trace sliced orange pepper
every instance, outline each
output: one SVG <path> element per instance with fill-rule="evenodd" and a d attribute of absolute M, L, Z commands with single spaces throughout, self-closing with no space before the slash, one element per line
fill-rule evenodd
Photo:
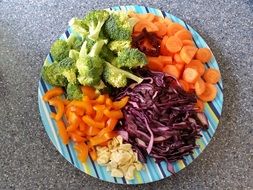
<path fill-rule="evenodd" d="M 84 143 L 77 143 L 74 145 L 74 149 L 78 152 L 78 158 L 81 162 L 85 162 L 88 156 L 88 146 Z"/>
<path fill-rule="evenodd" d="M 64 105 L 61 99 L 55 98 L 54 99 L 50 99 L 49 102 L 49 104 L 55 106 L 57 111 L 56 115 L 54 117 L 55 120 L 59 120 L 63 117 L 64 111 Z"/>
<path fill-rule="evenodd" d="M 80 120 L 79 127 L 80 131 L 84 132 L 87 131 L 88 127 L 82 120 Z"/>
<path fill-rule="evenodd" d="M 60 137 L 61 137 L 63 144 L 68 144 L 69 140 L 69 136 L 66 130 L 64 122 L 61 120 L 59 120 L 55 123 L 57 123 L 58 131 Z"/>
<path fill-rule="evenodd" d="M 107 106 L 110 110 L 113 104 L 112 100 L 108 97 L 107 99 L 106 97 L 106 104 L 105 102 L 106 106 L 106 108 Z"/>
<path fill-rule="evenodd" d="M 84 109 L 79 107 L 71 106 L 70 109 L 70 111 L 75 112 L 77 115 L 82 116 L 84 115 L 85 111 Z"/>
<path fill-rule="evenodd" d="M 83 121 L 89 126 L 99 128 L 101 129 L 104 128 L 105 124 L 104 122 L 100 122 L 93 120 L 90 116 L 86 115 L 82 117 Z"/>
<path fill-rule="evenodd" d="M 90 145 L 93 146 L 98 145 L 107 141 L 111 139 L 116 136 L 117 136 L 117 133 L 114 131 L 109 132 L 105 133 L 101 136 L 97 136 L 90 138 Z"/>
<path fill-rule="evenodd" d="M 75 133 L 70 133 L 70 138 L 75 142 L 84 142 L 85 140 L 85 138 L 80 136 L 81 135 L 79 135 Z"/>
<path fill-rule="evenodd" d="M 95 112 L 97 113 L 96 114 L 94 118 L 95 121 L 101 121 L 102 120 L 104 115 L 103 113 L 104 112 L 99 110 Z"/>
<path fill-rule="evenodd" d="M 72 106 L 84 109 L 86 113 L 86 114 L 90 115 L 94 115 L 94 113 L 95 113 L 91 104 L 89 101 L 80 101 L 74 100 L 68 105 L 69 107 Z"/>
<path fill-rule="evenodd" d="M 100 131 L 100 129 L 96 127 L 87 126 L 87 128 L 86 132 L 87 136 L 93 136 L 97 135 Z"/>
<path fill-rule="evenodd" d="M 82 86 L 81 89 L 84 95 L 87 96 L 92 100 L 96 98 L 97 96 L 96 91 L 95 93 L 95 88 L 88 86 Z"/>
<path fill-rule="evenodd" d="M 94 110 L 98 111 L 102 111 L 107 107 L 105 105 L 94 105 L 93 108 Z"/>
<path fill-rule="evenodd" d="M 52 98 L 56 96 L 62 95 L 64 92 L 65 91 L 61 88 L 59 87 L 55 87 L 49 90 L 43 95 L 43 99 L 44 101 L 48 101 Z"/>
<path fill-rule="evenodd" d="M 62 100 L 65 106 L 66 106 L 72 101 L 66 100 L 68 99 L 64 99 Z"/>
<path fill-rule="evenodd" d="M 109 119 L 108 120 L 106 124 L 106 127 L 99 132 L 97 136 L 102 136 L 106 133 L 113 131 L 113 130 L 117 124 L 118 120 L 116 119 L 111 118 Z"/>
<path fill-rule="evenodd" d="M 94 147 L 91 147 L 89 152 L 91 157 L 93 161 L 96 161 L 97 159 L 97 155 L 96 151 Z"/>
<path fill-rule="evenodd" d="M 104 115 L 105 115 L 110 118 L 113 118 L 118 119 L 123 118 L 123 114 L 121 110 L 112 111 L 111 109 L 111 111 L 107 109 L 104 110 Z"/>
<path fill-rule="evenodd" d="M 106 99 L 105 95 L 99 95 L 97 99 L 96 98 L 96 103 L 100 104 L 104 104 Z"/>
<path fill-rule="evenodd" d="M 129 98 L 130 97 L 126 96 L 119 101 L 117 101 L 113 102 L 113 108 L 117 110 L 122 109 L 127 103 Z"/>

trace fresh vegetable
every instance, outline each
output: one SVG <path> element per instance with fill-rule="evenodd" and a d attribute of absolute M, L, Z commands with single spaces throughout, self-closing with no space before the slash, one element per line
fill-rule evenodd
<path fill-rule="evenodd" d="M 200 61 L 198 60 L 194 60 L 190 61 L 190 63 L 186 65 L 186 68 L 191 68 L 197 70 L 200 76 L 202 76 L 204 74 L 205 70 L 204 64 Z"/>
<path fill-rule="evenodd" d="M 142 83 L 131 88 L 126 88 L 120 93 L 116 95 L 116 100 L 129 95 L 129 99 L 127 105 L 122 110 L 124 117 L 122 125 L 123 130 L 128 133 L 125 140 L 130 143 L 137 152 L 140 160 L 143 161 L 144 155 L 149 155 L 154 158 L 159 162 L 163 160 L 169 163 L 181 159 L 186 155 L 191 154 L 196 145 L 195 140 L 200 137 L 200 129 L 205 129 L 207 124 L 206 122 L 200 122 L 199 117 L 206 119 L 204 115 L 195 111 L 196 110 L 195 105 L 197 101 L 196 96 L 193 94 L 187 93 L 181 89 L 180 85 L 177 80 L 160 72 L 152 72 L 152 71 L 137 69 L 136 73 L 145 79 Z"/>
<path fill-rule="evenodd" d="M 108 45 L 109 49 L 114 52 L 116 53 L 120 52 L 125 49 L 130 48 L 131 48 L 131 41 L 129 40 L 114 40 L 116 41 L 111 41 Z"/>
<path fill-rule="evenodd" d="M 176 77 L 174 78 L 179 79 L 180 75 L 180 73 L 176 66 L 177 65 L 166 65 L 163 69 L 162 71 L 170 75 Z"/>
<path fill-rule="evenodd" d="M 205 90 L 202 94 L 198 95 L 199 99 L 206 102 L 211 101 L 213 101 L 215 98 L 217 94 L 217 89 L 213 84 L 209 83 L 205 83 Z"/>
<path fill-rule="evenodd" d="M 183 46 L 180 52 L 180 56 L 183 61 L 188 64 L 193 58 L 198 49 L 196 47 L 192 46 Z"/>
<path fill-rule="evenodd" d="M 195 57 L 203 63 L 205 63 L 211 60 L 212 56 L 211 51 L 207 48 L 199 48 L 197 52 L 196 53 Z"/>
<path fill-rule="evenodd" d="M 221 77 L 220 72 L 216 69 L 210 68 L 206 70 L 203 76 L 203 78 L 206 82 L 210 83 L 215 84 L 219 81 Z"/>
<path fill-rule="evenodd" d="M 68 83 L 66 90 L 67 96 L 68 99 L 71 100 L 75 100 L 73 99 L 80 100 L 83 98 L 83 94 L 81 90 L 80 85 L 76 83 Z"/>
<path fill-rule="evenodd" d="M 176 53 L 180 51 L 183 45 L 181 40 L 177 37 L 176 36 L 172 36 L 168 38 L 166 42 L 166 45 L 165 45 L 168 51 L 172 53 Z"/>
<path fill-rule="evenodd" d="M 67 57 L 68 57 L 70 48 L 68 44 L 65 40 L 57 39 L 59 40 L 57 40 L 53 43 L 51 47 L 50 52 L 52 56 L 54 61 L 58 61 L 58 62 Z"/>
<path fill-rule="evenodd" d="M 123 87 L 125 87 L 127 84 L 127 79 L 131 79 L 137 82 L 137 83 L 141 83 L 143 79 L 131 73 L 124 70 L 118 68 L 107 62 L 105 64 L 103 75 L 104 80 L 108 83 L 114 87 L 118 88 Z"/>
<path fill-rule="evenodd" d="M 204 92 L 206 87 L 205 83 L 202 78 L 199 78 L 196 82 L 194 86 L 195 87 L 195 91 L 196 95 L 200 95 Z"/>
<path fill-rule="evenodd" d="M 131 40 L 131 36 L 133 28 L 136 22 L 136 19 L 130 18 L 129 17 L 127 13 L 128 12 L 119 11 L 111 12 L 109 18 L 105 23 L 104 28 L 104 30 L 107 36 L 112 40 Z"/>
<path fill-rule="evenodd" d="M 183 27 L 183 26 L 178 23 L 173 23 L 169 25 L 168 24 L 167 31 L 167 35 L 169 36 L 173 36 L 179 31 L 186 28 Z"/>
<path fill-rule="evenodd" d="M 103 45 L 104 45 L 104 41 L 102 40 L 96 42 L 89 53 L 87 55 L 86 43 L 83 44 L 81 49 L 80 52 L 79 58 L 76 63 L 76 67 L 77 67 L 79 73 L 78 80 L 80 84 L 85 85 L 96 85 L 100 82 L 103 69 L 104 62 L 99 56 L 99 54 L 101 50 Z"/>
<path fill-rule="evenodd" d="M 186 68 L 183 73 L 182 79 L 189 83 L 190 83 L 194 84 L 199 78 L 199 72 L 198 74 L 197 70 L 190 68 Z"/>
<path fill-rule="evenodd" d="M 57 96 L 59 96 L 63 94 L 64 93 L 63 89 L 59 87 L 54 87 L 56 88 L 53 88 L 49 90 L 43 95 L 43 99 L 44 101 L 48 101 L 53 98 Z"/>
<path fill-rule="evenodd" d="M 69 24 L 73 29 L 75 33 L 79 34 L 79 36 L 81 36 L 83 40 L 89 33 L 88 28 L 88 27 L 84 22 L 82 19 L 74 18 L 72 18 L 69 23 Z"/>
<path fill-rule="evenodd" d="M 89 33 L 88 36 L 90 39 L 94 40 L 94 41 L 98 39 L 99 35 L 100 32 L 102 27 L 106 21 L 109 17 L 109 13 L 105 10 L 95 10 L 90 12 L 89 12 L 85 17 L 83 21 L 86 26 L 88 26 Z"/>
<path fill-rule="evenodd" d="M 191 40 L 192 39 L 192 35 L 191 32 L 185 29 L 181 29 L 183 30 L 179 30 L 179 31 L 175 33 L 175 36 L 182 40 L 182 41 L 185 40 Z"/>

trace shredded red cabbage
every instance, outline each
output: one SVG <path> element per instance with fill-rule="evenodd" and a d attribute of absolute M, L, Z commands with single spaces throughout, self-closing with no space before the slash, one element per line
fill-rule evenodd
<path fill-rule="evenodd" d="M 163 73 L 150 71 L 143 69 L 139 69 L 134 73 L 144 78 L 142 84 L 134 84 L 124 89 L 115 97 L 118 100 L 125 96 L 129 96 L 129 100 L 126 106 L 122 110 L 124 114 L 124 120 L 120 122 L 122 127 L 120 132 L 125 140 L 133 145 L 134 150 L 138 153 L 139 160 L 146 163 L 146 156 L 149 155 L 154 158 L 157 162 L 164 161 L 168 162 L 168 170 L 171 171 L 171 162 L 176 161 L 192 153 L 194 148 L 197 146 L 195 142 L 197 138 L 201 137 L 200 130 L 209 128 L 206 116 L 202 113 L 197 113 L 195 108 L 196 98 L 194 94 L 185 92 L 176 79 Z"/>

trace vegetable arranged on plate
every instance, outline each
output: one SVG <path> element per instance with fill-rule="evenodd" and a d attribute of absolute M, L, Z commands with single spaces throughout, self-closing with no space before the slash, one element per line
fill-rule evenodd
<path fill-rule="evenodd" d="M 215 84 L 221 79 L 220 71 L 210 68 L 206 69 L 205 64 L 212 59 L 211 51 L 207 48 L 197 48 L 189 31 L 181 25 L 173 22 L 169 19 L 156 16 L 150 13 L 144 14 L 138 14 L 134 12 L 96 10 L 88 13 L 83 19 L 73 18 L 69 23 L 72 31 L 67 40 L 59 39 L 54 42 L 50 50 L 52 62 L 46 60 L 42 68 L 41 75 L 44 80 L 53 87 L 44 94 L 43 99 L 56 108 L 56 112 L 50 115 L 56 122 L 59 135 L 65 145 L 73 141 L 80 162 L 85 162 L 88 155 L 99 164 L 107 167 L 113 177 L 124 177 L 128 180 L 133 179 L 135 171 L 143 168 L 141 162 L 145 164 L 147 156 L 154 158 L 157 162 L 166 161 L 168 165 L 168 170 L 173 173 L 172 162 L 179 160 L 185 156 L 191 154 L 196 146 L 196 139 L 201 137 L 201 130 L 208 129 L 208 122 L 204 112 L 204 103 L 215 99 L 217 92 Z"/>

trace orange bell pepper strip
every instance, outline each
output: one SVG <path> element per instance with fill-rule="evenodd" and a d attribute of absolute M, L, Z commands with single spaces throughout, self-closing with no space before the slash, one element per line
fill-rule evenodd
<path fill-rule="evenodd" d="M 97 99 L 96 98 L 96 103 L 100 104 L 104 104 L 106 99 L 105 95 L 99 95 Z"/>
<path fill-rule="evenodd" d="M 56 123 L 58 128 L 58 132 L 61 139 L 64 145 L 65 143 L 65 145 L 68 144 L 69 140 L 69 136 L 66 130 L 64 122 L 62 120 L 58 120 Z"/>
<path fill-rule="evenodd" d="M 85 140 L 85 138 L 75 133 L 70 133 L 70 137 L 74 142 L 78 142 L 78 143 L 86 141 Z"/>
<path fill-rule="evenodd" d="M 96 127 L 87 126 L 87 130 L 85 131 L 87 136 L 93 136 L 97 135 L 100 131 L 100 129 Z"/>
<path fill-rule="evenodd" d="M 114 109 L 119 110 L 123 108 L 127 103 L 129 98 L 130 97 L 126 96 L 119 101 L 117 101 L 113 102 L 113 105 L 112 105 Z"/>
<path fill-rule="evenodd" d="M 106 124 L 106 127 L 101 130 L 98 134 L 97 136 L 102 136 L 106 133 L 113 131 L 118 122 L 118 120 L 116 119 L 111 118 L 109 119 L 108 120 Z"/>
<path fill-rule="evenodd" d="M 101 144 L 108 141 L 108 140 L 112 139 L 112 138 L 117 136 L 117 133 L 115 131 L 111 131 L 111 132 L 104 133 L 102 136 L 98 136 L 98 135 L 94 137 L 90 138 L 90 145 L 93 146 Z"/>
<path fill-rule="evenodd" d="M 113 104 L 112 100 L 108 97 L 107 99 L 106 97 L 106 102 L 105 103 L 107 108 L 111 109 L 111 108 Z"/>
<path fill-rule="evenodd" d="M 63 89 L 59 87 L 54 87 L 56 88 L 53 88 L 49 90 L 43 95 L 43 99 L 44 101 L 48 101 L 52 98 L 56 96 L 62 95 L 64 92 L 64 90 Z"/>
<path fill-rule="evenodd" d="M 82 117 L 83 121 L 89 126 L 99 128 L 101 129 L 105 127 L 105 122 L 100 122 L 93 120 L 90 116 L 86 115 Z"/>
<path fill-rule="evenodd" d="M 97 153 L 94 147 L 93 146 L 91 147 L 90 148 L 89 152 L 91 157 L 93 161 L 96 161 L 97 159 Z"/>
<path fill-rule="evenodd" d="M 92 100 L 96 98 L 97 96 L 96 91 L 95 93 L 95 88 L 88 86 L 82 86 L 81 89 L 84 95 L 87 96 Z"/>
<path fill-rule="evenodd" d="M 63 117 L 64 111 L 64 104 L 61 99 L 55 98 L 49 100 L 49 104 L 56 107 L 57 112 L 55 116 L 54 117 L 55 120 L 59 120 Z"/>
<path fill-rule="evenodd" d="M 106 107 L 105 105 L 94 105 L 93 108 L 95 111 L 104 111 Z"/>
<path fill-rule="evenodd" d="M 111 110 L 111 111 L 107 109 L 104 110 L 104 115 L 105 115 L 110 118 L 118 119 L 123 118 L 123 114 L 121 110 L 117 110 L 115 111 Z"/>
<path fill-rule="evenodd" d="M 77 115 L 82 116 L 84 115 L 85 111 L 84 109 L 79 107 L 71 106 L 70 109 L 70 111 L 75 112 Z"/>
<path fill-rule="evenodd" d="M 85 110 L 86 114 L 90 115 L 94 115 L 95 113 L 91 104 L 89 101 L 80 101 L 74 100 L 67 106 L 72 107 L 72 106 L 80 108 Z"/>
<path fill-rule="evenodd" d="M 104 115 L 103 113 L 104 112 L 99 110 L 95 112 L 97 113 L 96 114 L 94 118 L 95 121 L 101 121 L 102 120 Z"/>
<path fill-rule="evenodd" d="M 88 146 L 84 143 L 77 143 L 74 145 L 74 149 L 77 151 L 78 155 L 77 156 L 78 158 L 81 162 L 85 162 L 88 156 Z"/>
<path fill-rule="evenodd" d="M 79 127 L 80 131 L 84 132 L 87 131 L 88 127 L 84 122 L 80 119 Z"/>

